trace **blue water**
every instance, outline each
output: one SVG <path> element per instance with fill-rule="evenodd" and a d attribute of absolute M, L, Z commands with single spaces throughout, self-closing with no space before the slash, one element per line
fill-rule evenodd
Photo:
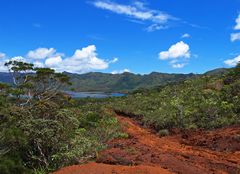
<path fill-rule="evenodd" d="M 101 98 L 116 97 L 121 97 L 126 95 L 127 94 L 119 93 L 112 93 L 96 92 L 77 92 L 67 91 L 66 93 L 70 95 L 71 97 L 76 98 Z"/>

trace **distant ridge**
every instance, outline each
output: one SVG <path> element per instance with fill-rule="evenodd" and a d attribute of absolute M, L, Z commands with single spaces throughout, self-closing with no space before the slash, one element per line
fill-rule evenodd
<path fill-rule="evenodd" d="M 227 72 L 228 71 L 230 70 L 227 68 L 219 68 L 212 70 L 208 71 L 205 73 L 203 74 L 206 75 L 221 75 Z"/>
<path fill-rule="evenodd" d="M 84 74 L 76 74 L 64 72 L 66 74 L 70 77 L 73 84 L 70 88 L 80 92 L 85 91 L 92 92 L 90 91 L 107 92 L 127 92 L 143 88 L 149 88 L 164 85 L 168 83 L 177 82 L 190 78 L 196 77 L 201 75 L 192 73 L 186 74 L 181 74 L 153 72 L 149 74 L 139 75 L 141 74 L 135 74 L 127 72 L 120 74 L 115 74 L 96 72 L 92 72 Z M 225 73 L 228 69 L 222 68 L 212 70 L 205 73 L 202 75 L 221 75 Z M 0 72 L 0 81 L 6 83 L 12 83 L 11 77 L 9 73 Z"/>

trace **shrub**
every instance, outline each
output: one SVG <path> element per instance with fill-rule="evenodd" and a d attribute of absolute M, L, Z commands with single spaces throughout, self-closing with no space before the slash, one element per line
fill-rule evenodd
<path fill-rule="evenodd" d="M 167 129 L 163 129 L 158 131 L 158 135 L 161 137 L 168 136 L 170 134 L 168 130 Z"/>

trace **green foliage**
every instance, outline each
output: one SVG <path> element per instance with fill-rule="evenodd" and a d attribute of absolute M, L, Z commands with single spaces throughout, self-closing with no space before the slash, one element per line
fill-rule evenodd
<path fill-rule="evenodd" d="M 147 90 L 138 90 L 126 97 L 117 99 L 90 99 L 74 100 L 59 91 L 70 84 L 70 78 L 66 74 L 58 73 L 51 69 L 47 68 L 36 68 L 31 64 L 15 61 L 11 61 L 6 64 L 13 78 L 14 85 L 12 86 L 0 83 L 0 169 L 1 173 L 6 174 L 14 173 L 19 174 L 33 173 L 38 174 L 49 173 L 63 166 L 80 163 L 96 157 L 99 150 L 106 148 L 106 142 L 117 137 L 126 139 L 128 135 L 122 132 L 117 120 L 113 115 L 110 108 L 130 114 L 139 115 L 145 125 L 153 127 L 158 131 L 161 136 L 169 134 L 168 130 L 175 128 L 203 128 L 210 129 L 239 123 L 240 101 L 240 91 L 239 66 L 232 70 L 230 74 L 221 76 L 205 76 Z M 110 75 L 108 80 L 98 77 L 99 74 L 89 74 L 83 75 L 85 79 L 92 82 L 88 77 L 94 75 L 99 81 L 95 84 L 86 82 L 87 86 L 103 84 L 98 87 L 104 90 L 114 89 L 117 90 L 131 90 L 137 88 L 147 87 L 140 81 L 144 78 L 144 84 L 150 84 L 154 80 L 157 84 L 183 80 L 194 75 L 170 75 L 153 73 L 148 76 L 142 76 L 126 73 L 116 76 Z M 110 79 L 114 79 L 118 81 L 112 83 Z"/>
<path fill-rule="evenodd" d="M 240 77 L 239 64 L 235 69 L 231 69 L 229 73 L 216 76 L 204 76 L 184 81 L 179 83 L 167 85 L 165 87 L 161 87 L 149 90 L 139 90 L 130 95 L 115 102 L 112 107 L 116 110 L 130 114 L 139 115 L 145 125 L 153 127 L 158 131 L 163 129 L 182 128 L 201 128 L 210 129 L 240 123 L 239 119 L 240 107 Z"/>
<path fill-rule="evenodd" d="M 34 68 L 32 64 L 21 62 L 12 61 L 5 63 L 13 77 L 14 86 L 10 86 L 5 84 L 0 83 L 0 152 L 0 173 L 7 174 L 14 173 L 19 174 L 36 173 L 34 174 L 48 173 L 66 165 L 75 164 L 90 158 L 95 158 L 98 151 L 104 148 L 107 141 L 119 135 L 120 131 L 117 120 L 113 118 L 110 112 L 103 108 L 98 104 L 90 102 L 83 102 L 79 107 L 77 101 L 73 101 L 69 96 L 63 94 L 59 91 L 63 85 L 69 85 L 69 77 L 61 73 L 57 73 L 53 70 L 48 68 Z M 32 74 L 26 73 L 30 71 L 36 73 Z"/>
<path fill-rule="evenodd" d="M 173 74 L 153 72 L 146 75 L 142 75 L 130 73 L 116 74 L 112 74 L 93 72 L 85 74 L 73 74 L 66 72 L 62 74 L 65 74 L 68 78 L 69 76 L 72 87 L 65 86 L 61 87 L 66 90 L 76 91 L 91 92 L 89 91 L 108 92 L 131 92 L 135 90 L 139 90 L 149 88 L 153 88 L 157 86 L 162 86 L 171 83 L 179 82 L 184 80 L 201 76 L 197 74 Z M 215 76 L 220 76 L 229 70 L 221 68 L 222 69 L 216 69 L 205 73 L 204 75 Z M 7 73 L 0 73 L 0 81 L 7 83 L 13 83 L 9 80 L 12 77 Z M 48 70 L 44 68 L 43 68 L 42 70 Z M 36 69 L 33 70 L 36 71 Z"/>
<path fill-rule="evenodd" d="M 1 157 L 0 168 L 0 170 L 1 174 L 15 174 L 30 173 L 30 170 L 25 167 L 24 166 L 22 163 L 21 159 L 19 159 L 19 157 L 15 155 L 16 156 L 11 155 L 13 156 Z"/>
<path fill-rule="evenodd" d="M 93 72 L 85 74 L 74 74 L 66 73 L 68 74 L 70 78 L 72 83 L 72 87 L 77 91 L 83 91 L 113 92 L 129 92 L 138 89 L 149 88 L 157 86 L 164 85 L 169 83 L 181 81 L 189 78 L 197 76 L 198 75 L 190 74 L 174 74 L 160 73 L 154 72 L 150 74 L 146 75 L 142 75 L 130 73 L 114 74 L 108 74 Z"/>
<path fill-rule="evenodd" d="M 120 132 L 116 134 L 116 138 L 126 139 L 130 137 L 129 136 L 127 133 Z"/>
<path fill-rule="evenodd" d="M 7 66 L 13 80 L 13 86 L 14 87 L 7 91 L 11 94 L 11 95 L 16 97 L 16 98 L 15 102 L 22 106 L 25 105 L 30 105 L 34 103 L 34 101 L 38 100 L 39 101 L 43 101 L 43 100 L 47 101 L 55 97 L 60 94 L 60 89 L 63 89 L 66 85 L 70 85 L 70 79 L 66 74 L 60 73 L 56 73 L 55 70 L 48 68 L 34 68 L 34 65 L 30 63 L 27 63 L 19 61 L 10 61 L 4 64 Z M 0 88 L 5 86 L 1 85 L 0 84 Z M 24 98 L 25 100 L 22 99 Z"/>
<path fill-rule="evenodd" d="M 158 134 L 160 137 L 167 136 L 170 134 L 168 130 L 166 129 L 161 129 L 163 130 L 159 130 L 158 133 Z"/>
<path fill-rule="evenodd" d="M 87 104 L 77 108 L 73 107 L 64 108 L 51 101 L 41 101 L 32 106 L 18 107 L 20 106 L 10 106 L 9 108 L 2 110 L 3 120 L 0 125 L 2 130 L 0 134 L 0 145 L 2 154 L 8 161 L 1 161 L 0 166 L 5 166 L 6 171 L 12 169 L 11 165 L 16 163 L 15 161 L 11 161 L 12 157 L 9 154 L 18 154 L 21 163 L 23 168 L 40 170 L 50 171 L 66 165 L 75 164 L 90 158 L 95 158 L 98 151 L 104 148 L 107 141 L 119 135 L 120 128 L 116 119 L 109 113 L 105 110 L 98 107 L 97 105 Z"/>

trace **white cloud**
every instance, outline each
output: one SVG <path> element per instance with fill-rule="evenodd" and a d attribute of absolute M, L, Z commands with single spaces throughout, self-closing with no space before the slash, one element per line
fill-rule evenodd
<path fill-rule="evenodd" d="M 125 72 L 132 72 L 128 69 L 124 69 L 122 70 L 116 71 L 118 70 L 112 71 L 112 74 L 121 74 Z"/>
<path fill-rule="evenodd" d="M 240 61 L 240 55 L 232 59 L 225 60 L 224 63 L 229 66 L 236 66 Z"/>
<path fill-rule="evenodd" d="M 6 56 L 6 54 L 1 52 L 0 53 L 0 59 L 7 57 Z"/>
<path fill-rule="evenodd" d="M 13 57 L 9 60 L 16 61 L 26 62 L 26 59 L 24 57 L 20 56 L 16 56 L 14 57 Z"/>
<path fill-rule="evenodd" d="M 45 61 L 45 65 L 49 67 L 58 67 L 58 65 L 62 63 L 62 59 L 61 56 L 54 56 L 56 57 L 51 57 L 46 59 Z"/>
<path fill-rule="evenodd" d="M 163 51 L 159 53 L 159 59 L 162 60 L 168 60 L 170 65 L 174 68 L 182 68 L 186 66 L 189 58 L 191 57 L 190 49 L 189 45 L 185 43 L 182 41 L 181 41 L 174 44 L 166 51 Z"/>
<path fill-rule="evenodd" d="M 169 27 L 158 24 L 153 24 L 146 28 L 146 31 L 151 32 L 158 30 L 168 29 L 167 28 Z"/>
<path fill-rule="evenodd" d="M 16 61 L 27 62 L 25 58 L 21 56 L 16 56 L 14 57 L 13 57 L 9 59 L 6 58 L 6 57 L 2 59 L 1 58 L 0 65 L 0 72 L 8 72 L 8 69 L 5 65 L 5 63 L 11 60 L 12 61 Z"/>
<path fill-rule="evenodd" d="M 35 61 L 34 63 L 33 61 L 34 66 L 38 68 L 42 68 L 45 67 L 44 63 L 43 63 L 39 61 Z"/>
<path fill-rule="evenodd" d="M 159 53 L 159 57 L 161 60 L 174 59 L 185 57 L 183 58 L 189 58 L 191 56 L 190 52 L 190 48 L 188 44 L 187 44 L 182 41 L 179 42 L 171 46 L 168 50 L 169 51 L 163 51 Z"/>
<path fill-rule="evenodd" d="M 58 71 L 65 71 L 75 73 L 84 73 L 97 70 L 101 70 L 105 69 L 109 67 L 109 64 L 117 62 L 119 60 L 116 58 L 112 59 L 114 60 L 109 61 L 99 58 L 96 51 L 96 46 L 94 45 L 89 45 L 89 46 L 79 49 L 76 50 L 73 56 L 69 57 L 68 57 L 64 59 L 60 56 L 49 58 L 45 61 L 46 66 L 51 67 Z"/>
<path fill-rule="evenodd" d="M 1 57 L 0 62 L 0 72 L 8 72 L 8 69 L 5 65 L 5 63 L 11 60 L 13 61 L 16 60 L 14 61 L 19 61 L 26 62 L 26 59 L 24 57 L 20 56 L 16 56 L 11 58 L 7 58 L 6 54 L 2 53 L 0 53 L 0 59 Z"/>
<path fill-rule="evenodd" d="M 112 58 L 114 59 L 108 62 L 110 63 L 114 63 L 118 62 L 118 58 Z"/>
<path fill-rule="evenodd" d="M 93 3 L 95 4 L 94 5 L 99 8 L 112 11 L 113 12 L 120 14 L 124 14 L 138 19 L 145 20 L 149 19 L 153 17 L 152 13 L 147 11 L 141 11 L 136 7 L 128 5 L 123 5 L 111 2 L 97 1 Z"/>
<path fill-rule="evenodd" d="M 27 55 L 28 58 L 33 59 L 45 59 L 52 56 L 56 53 L 56 50 L 53 48 L 48 48 L 50 49 L 46 48 L 37 48 L 39 49 L 29 51 Z"/>
<path fill-rule="evenodd" d="M 65 55 L 56 52 L 56 49 L 52 48 L 49 49 L 45 48 L 39 48 L 35 50 L 29 51 L 26 57 L 26 58 L 19 56 L 11 58 L 11 60 L 15 60 L 33 63 L 37 67 L 47 67 L 52 68 L 59 72 L 68 71 L 66 72 L 79 73 L 84 73 L 97 70 L 102 70 L 108 68 L 110 64 L 118 62 L 118 58 L 114 58 L 111 60 L 106 60 L 98 57 L 97 51 L 95 45 L 89 45 L 89 46 L 79 49 L 76 50 L 73 55 L 69 57 L 65 57 Z M 0 71 L 6 71 L 6 68 L 4 67 L 4 63 L 8 61 L 6 58 L 4 58 L 0 60 Z"/>
<path fill-rule="evenodd" d="M 240 40 L 240 33 L 232 33 L 231 36 L 231 41 L 233 42 L 239 40 Z"/>
<path fill-rule="evenodd" d="M 187 65 L 185 64 L 187 63 L 179 63 L 175 64 L 172 64 L 172 67 L 175 68 L 182 68 Z"/>
<path fill-rule="evenodd" d="M 68 69 L 69 72 L 75 72 L 82 73 L 94 70 L 100 70 L 108 68 L 109 62 L 97 57 L 96 48 L 96 46 L 94 45 L 90 45 L 90 46 L 80 49 L 76 50 L 73 56 L 65 59 L 62 62 L 64 66 L 61 68 Z"/>
<path fill-rule="evenodd" d="M 6 72 L 9 70 L 5 67 L 4 63 L 5 65 L 6 59 L 6 54 L 1 52 L 0 53 L 0 72 Z"/>
<path fill-rule="evenodd" d="M 0 72 L 7 72 L 8 70 L 5 66 L 4 64 L 6 63 L 4 61 L 0 61 Z"/>
<path fill-rule="evenodd" d="M 138 20 L 151 22 L 150 28 L 147 28 L 147 31 L 152 31 L 162 29 L 162 27 L 165 28 L 165 26 L 160 27 L 162 26 L 161 25 L 165 24 L 170 20 L 175 20 L 177 19 L 168 14 L 158 10 L 155 10 L 147 8 L 144 3 L 137 1 L 131 5 L 127 5 L 115 3 L 116 2 L 98 0 L 98 1 L 93 2 L 93 5 L 98 8 L 111 11 L 118 14 L 125 15 L 131 18 Z"/>
<path fill-rule="evenodd" d="M 232 33 L 230 37 L 230 39 L 232 42 L 240 40 L 240 33 Z M 236 30 L 240 30 L 240 14 L 239 14 L 235 21 L 236 21 L 236 24 L 233 29 Z"/>
<path fill-rule="evenodd" d="M 240 30 L 240 14 L 239 14 L 236 20 L 236 24 L 234 28 L 236 30 Z"/>
<path fill-rule="evenodd" d="M 182 35 L 181 38 L 190 38 L 191 37 L 190 34 L 186 33 Z"/>

